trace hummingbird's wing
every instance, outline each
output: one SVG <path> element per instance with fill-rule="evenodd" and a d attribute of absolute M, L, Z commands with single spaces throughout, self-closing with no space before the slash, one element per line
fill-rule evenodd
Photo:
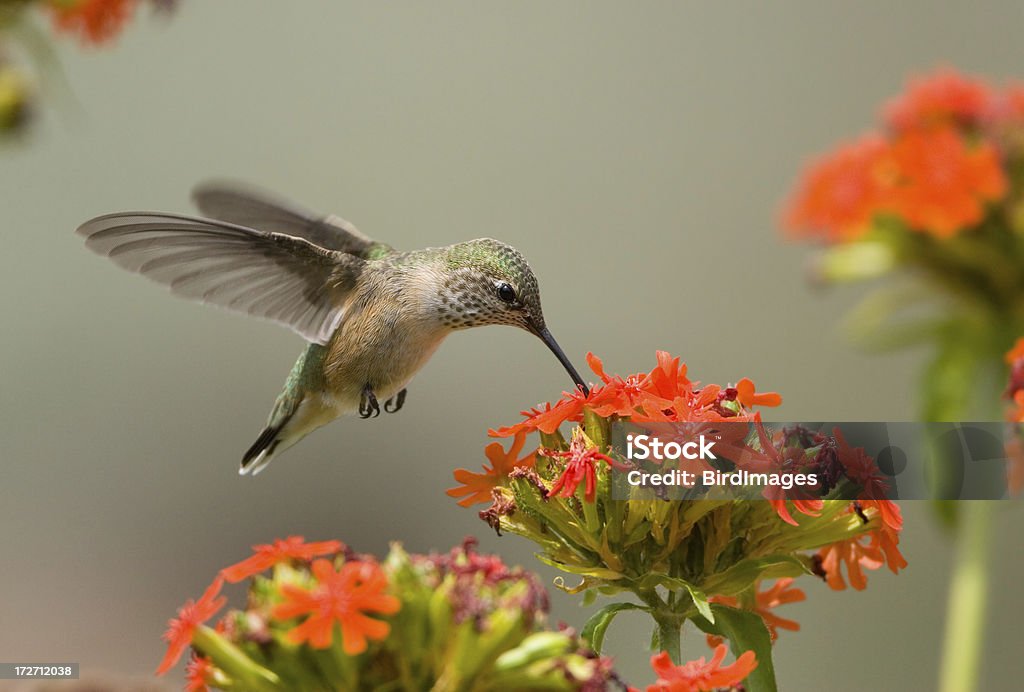
<path fill-rule="evenodd" d="M 293 329 L 311 342 L 326 344 L 344 316 L 345 307 L 365 262 L 352 254 L 320 247 L 305 239 L 281 233 L 264 231 L 224 222 L 155 212 L 127 212 L 100 216 L 84 223 L 77 232 L 86 238 L 86 247 L 124 267 L 168 286 L 177 295 L 275 321 Z"/>
<path fill-rule="evenodd" d="M 308 210 L 299 205 L 268 192 L 241 183 L 212 181 L 197 186 L 192 192 L 192 200 L 203 215 L 238 225 L 305 238 L 320 247 L 347 253 L 366 259 L 384 254 L 391 250 L 389 246 L 372 240 L 357 229 L 354 224 L 334 215 L 324 216 Z"/>

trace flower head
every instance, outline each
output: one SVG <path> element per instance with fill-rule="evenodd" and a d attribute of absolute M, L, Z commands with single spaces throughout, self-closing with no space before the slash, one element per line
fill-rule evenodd
<path fill-rule="evenodd" d="M 84 43 L 99 44 L 109 41 L 116 36 L 131 17 L 137 4 L 137 0 L 46 0 L 53 15 L 54 23 L 59 30 L 73 34 L 77 34 Z"/>
<path fill-rule="evenodd" d="M 549 689 L 604 690 L 616 678 L 609 659 L 594 654 L 572 630 L 544 628 L 549 600 L 537 577 L 519 567 L 509 567 L 497 556 L 478 553 L 472 538 L 443 554 L 410 555 L 395 543 L 383 562 L 345 550 L 331 559 L 290 560 L 271 566 L 269 575 L 252 575 L 244 610 L 229 610 L 214 628 L 198 625 L 224 603 L 216 594 L 223 581 L 222 575 L 198 604 L 186 604 L 168 636 L 184 649 L 190 642 L 194 653 L 187 672 L 187 689 L 198 692 L 211 688 L 248 690 L 379 689 L 393 687 L 400 669 L 403 690 L 437 689 L 455 679 L 464 689 Z M 172 666 L 181 652 L 175 651 L 160 669 Z"/>
<path fill-rule="evenodd" d="M 991 114 L 996 97 L 990 86 L 983 80 L 966 76 L 953 69 L 941 69 L 932 74 L 910 80 L 905 93 L 886 103 L 883 114 L 885 123 L 896 132 L 904 132 L 909 130 L 948 125 L 972 127 L 981 123 Z"/>
<path fill-rule="evenodd" d="M 567 497 L 574 496 L 580 483 L 584 483 L 585 489 L 584 497 L 586 502 L 594 502 L 596 491 L 596 465 L 602 461 L 613 467 L 621 468 L 620 464 L 610 457 L 600 452 L 589 441 L 581 429 L 576 429 L 568 450 L 544 450 L 543 454 L 548 457 L 566 459 L 564 470 L 547 493 L 548 497 L 562 496 Z"/>
<path fill-rule="evenodd" d="M 285 619 L 307 616 L 305 620 L 289 632 L 289 639 L 296 644 L 307 642 L 314 648 L 321 649 L 329 647 L 333 641 L 335 624 L 340 625 L 344 652 L 350 656 L 365 652 L 368 639 L 383 639 L 388 635 L 389 625 L 385 622 L 369 617 L 367 613 L 390 615 L 399 611 L 400 603 L 397 598 L 386 593 L 388 587 L 387 578 L 379 566 L 372 562 L 356 561 L 345 562 L 337 571 L 328 560 L 316 559 L 310 568 L 317 583 L 310 589 L 288 584 L 281 586 L 283 602 L 273 607 L 271 611 L 273 618 Z"/>
<path fill-rule="evenodd" d="M 884 196 L 887 183 L 881 164 L 888 144 L 879 136 L 870 134 L 854 142 L 841 145 L 834 153 L 820 158 L 808 166 L 784 212 L 784 225 L 794 236 L 809 235 L 833 242 L 853 240 L 861 236 L 868 230 Z"/>
<path fill-rule="evenodd" d="M 185 692 L 208 692 L 209 686 L 213 678 L 214 668 L 212 661 L 208 658 L 203 656 L 193 655 L 187 666 Z"/>
<path fill-rule="evenodd" d="M 516 433 L 514 440 L 507 453 L 499 442 L 490 443 L 485 449 L 485 455 L 492 465 L 483 467 L 483 473 L 474 473 L 464 469 L 454 470 L 454 479 L 462 485 L 445 491 L 449 496 L 463 498 L 457 503 L 465 508 L 477 503 L 492 502 L 492 490 L 508 477 L 509 473 L 516 468 L 532 468 L 535 462 L 536 452 L 531 452 L 522 458 L 518 458 L 527 437 L 526 431 L 522 430 Z"/>
<path fill-rule="evenodd" d="M 223 569 L 220 573 L 228 583 L 236 583 L 273 567 L 278 564 L 290 561 L 309 561 L 316 557 L 338 553 L 346 548 L 338 541 L 329 541 L 306 543 L 302 536 L 290 536 L 285 539 L 277 539 L 271 544 L 253 545 L 254 555 L 240 562 Z"/>
<path fill-rule="evenodd" d="M 898 548 L 899 530 L 883 522 L 876 528 L 866 533 L 836 541 L 821 548 L 817 554 L 817 564 L 829 587 L 835 590 L 843 590 L 847 587 L 841 570 L 845 566 L 847 578 L 855 590 L 866 589 L 867 579 L 863 569 L 875 570 L 886 564 L 894 574 L 908 565 Z M 867 511 L 870 507 L 860 502 L 850 503 L 847 512 L 863 517 L 868 517 Z M 902 527 L 902 519 L 895 504 L 889 503 L 895 510 L 895 516 L 888 519 Z M 879 507 L 875 506 L 876 513 L 885 516 Z"/>
<path fill-rule="evenodd" d="M 898 137 L 887 151 L 886 160 L 894 180 L 892 189 L 881 207 L 895 213 L 912 229 L 945 238 L 982 220 L 987 202 L 997 201 L 1006 194 L 1008 183 L 995 148 L 987 141 L 970 144 L 950 126 L 926 131 L 910 131 Z"/>
<path fill-rule="evenodd" d="M 676 666 L 665 651 L 652 657 L 651 664 L 659 679 L 655 683 L 647 687 L 647 692 L 705 692 L 737 687 L 758 665 L 754 652 L 746 651 L 728 666 L 720 666 L 727 652 L 726 644 L 721 644 L 715 649 L 712 659 L 707 662 L 704 657 Z"/>
<path fill-rule="evenodd" d="M 219 575 L 206 590 L 198 601 L 189 600 L 179 609 L 177 617 L 170 620 L 164 638 L 169 644 L 166 654 L 156 671 L 156 675 L 162 675 L 175 665 L 190 644 L 195 629 L 213 617 L 226 603 L 227 599 L 219 594 L 224 582 L 224 578 Z"/>

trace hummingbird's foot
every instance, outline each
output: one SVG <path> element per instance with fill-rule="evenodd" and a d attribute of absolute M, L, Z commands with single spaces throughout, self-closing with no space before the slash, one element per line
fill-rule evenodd
<path fill-rule="evenodd" d="M 387 400 L 384 406 L 384 410 L 389 413 L 395 413 L 403 407 L 407 394 L 407 390 L 403 388 L 397 395 Z"/>
<path fill-rule="evenodd" d="M 366 419 L 366 418 L 379 416 L 380 412 L 380 407 L 377 399 L 368 382 L 364 387 L 359 407 L 359 413 L 361 418 Z"/>

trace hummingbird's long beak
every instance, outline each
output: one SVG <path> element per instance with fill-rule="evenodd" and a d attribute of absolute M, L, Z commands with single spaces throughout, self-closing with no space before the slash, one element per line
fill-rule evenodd
<path fill-rule="evenodd" d="M 589 389 L 570 361 L 560 347 L 550 332 L 546 327 L 537 328 L 531 324 L 533 333 L 537 335 L 554 354 L 569 374 L 577 386 L 585 395 L 589 395 Z"/>

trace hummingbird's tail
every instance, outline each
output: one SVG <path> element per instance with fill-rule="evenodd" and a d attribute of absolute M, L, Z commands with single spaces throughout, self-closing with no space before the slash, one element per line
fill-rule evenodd
<path fill-rule="evenodd" d="M 239 472 L 242 475 L 255 475 L 264 469 L 273 458 L 314 430 L 337 417 L 339 412 L 333 405 L 333 399 L 324 392 L 320 378 L 326 347 L 310 343 L 295 364 L 283 391 L 277 399 L 266 426 L 252 445 L 243 456 Z"/>
<path fill-rule="evenodd" d="M 290 414 L 289 416 L 276 425 L 269 425 L 265 427 L 256 440 L 243 456 L 239 471 L 240 475 L 256 475 L 269 464 L 282 441 L 280 436 L 285 426 L 291 418 Z"/>
<path fill-rule="evenodd" d="M 287 388 L 278 399 L 267 424 L 256 440 L 243 456 L 239 471 L 240 475 L 255 475 L 264 469 L 274 457 L 293 445 L 311 432 L 337 418 L 340 412 L 321 391 L 297 391 L 291 388 Z"/>

